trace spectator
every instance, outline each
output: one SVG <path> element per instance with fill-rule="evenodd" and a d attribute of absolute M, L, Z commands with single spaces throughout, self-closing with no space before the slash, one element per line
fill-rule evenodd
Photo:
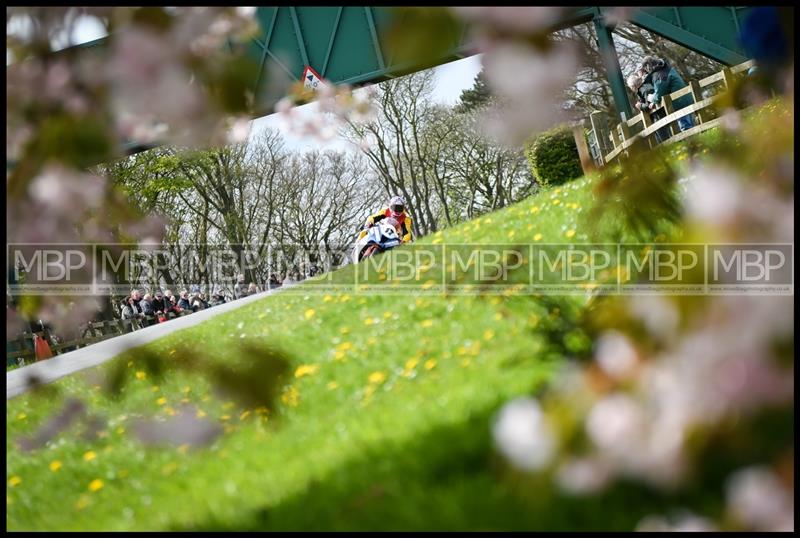
<path fill-rule="evenodd" d="M 255 283 L 251 282 L 248 287 L 246 294 L 248 296 L 253 295 L 259 293 L 259 290 Z"/>
<path fill-rule="evenodd" d="M 645 69 L 651 77 L 655 91 L 647 98 L 658 107 L 663 97 L 679 90 L 687 86 L 687 84 L 675 70 L 670 66 L 666 60 L 649 57 L 642 63 Z M 678 119 L 678 125 L 681 131 L 686 131 L 694 126 L 694 122 L 692 112 Z M 673 107 L 675 111 L 679 110 L 692 104 L 693 100 L 692 95 L 686 95 L 676 99 L 673 103 Z"/>
<path fill-rule="evenodd" d="M 648 96 L 652 94 L 655 90 L 651 80 L 651 76 L 647 73 L 641 66 L 637 73 L 630 75 L 627 80 L 627 84 L 630 89 L 636 96 L 636 100 L 634 107 L 638 110 L 650 114 L 652 122 L 658 121 L 666 116 L 665 110 L 658 109 L 650 113 L 652 105 L 648 100 Z M 661 143 L 669 137 L 669 132 L 667 126 L 657 130 L 655 134 L 656 142 Z"/>
<path fill-rule="evenodd" d="M 140 302 L 139 305 L 142 311 L 143 316 L 143 320 L 142 325 L 146 327 L 149 325 L 149 320 L 146 318 L 154 316 L 155 312 L 154 307 L 152 301 L 152 296 L 148 293 L 144 295 L 144 296 Z"/>
<path fill-rule="evenodd" d="M 157 290 L 155 293 L 155 297 L 152 301 L 152 305 L 155 315 L 159 315 L 164 313 L 167 308 L 168 299 L 165 299 L 161 291 Z"/>
<path fill-rule="evenodd" d="M 245 274 L 239 274 L 233 291 L 234 295 L 234 299 L 238 299 L 247 295 L 246 287 L 245 282 Z"/>
<path fill-rule="evenodd" d="M 182 290 L 180 293 L 180 298 L 177 302 L 177 306 L 182 310 L 192 310 L 191 303 L 189 299 L 187 290 Z"/>
<path fill-rule="evenodd" d="M 281 281 L 280 281 L 275 273 L 271 273 L 270 275 L 269 282 L 269 287 L 272 288 L 276 288 L 281 286 Z"/>
<path fill-rule="evenodd" d="M 210 303 L 211 307 L 226 303 L 222 290 L 218 290 L 216 291 L 215 291 L 211 298 Z"/>
<path fill-rule="evenodd" d="M 190 300 L 192 311 L 195 312 L 199 310 L 202 310 L 208 307 L 208 303 L 206 302 L 202 293 L 196 293 Z"/>
<path fill-rule="evenodd" d="M 129 328 L 127 332 L 131 332 L 139 328 L 138 320 L 140 320 L 143 316 L 141 309 L 132 296 L 127 296 L 121 305 L 121 318 L 125 321 L 130 320 L 130 324 L 126 323 L 125 326 Z"/>
<path fill-rule="evenodd" d="M 138 306 L 141 301 L 142 297 L 142 296 L 139 290 L 135 289 L 131 291 L 131 295 L 130 296 Z"/>
<path fill-rule="evenodd" d="M 178 300 L 174 294 L 172 294 L 169 300 L 169 304 L 165 313 L 169 316 L 170 312 L 171 313 L 176 316 L 180 314 L 182 310 L 178 304 Z"/>

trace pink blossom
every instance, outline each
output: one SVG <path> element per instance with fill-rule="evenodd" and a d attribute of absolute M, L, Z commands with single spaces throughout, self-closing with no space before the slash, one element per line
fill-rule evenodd
<path fill-rule="evenodd" d="M 588 458 L 569 458 L 559 466 L 556 475 L 556 481 L 561 490 L 572 495 L 587 495 L 596 493 L 604 489 L 610 482 L 612 478 L 612 469 L 608 463 L 598 457 Z"/>
<path fill-rule="evenodd" d="M 546 54 L 523 44 L 501 42 L 485 53 L 483 60 L 488 84 L 497 96 L 501 104 L 491 109 L 486 119 L 489 132 L 502 141 L 512 144 L 519 144 L 535 133 L 545 130 L 557 122 L 566 119 L 562 106 L 564 90 L 573 83 L 579 66 L 577 53 L 570 45 L 563 43 L 554 46 Z"/>
<path fill-rule="evenodd" d="M 506 404 L 501 410 L 492 428 L 493 437 L 500 452 L 510 460 L 513 465 L 525 470 L 537 470 L 548 464 L 556 447 L 556 441 L 539 404 L 534 398 L 519 398 Z"/>
<path fill-rule="evenodd" d="M 794 507 L 793 496 L 786 490 L 772 470 L 764 466 L 755 466 L 739 470 L 730 477 L 726 489 L 726 496 L 728 509 L 732 516 L 748 528 L 754 530 L 775 531 L 782 527 L 787 527 L 789 522 L 793 522 Z"/>
<path fill-rule="evenodd" d="M 600 366 L 609 376 L 620 379 L 629 377 L 638 360 L 636 350 L 628 338 L 617 331 L 609 331 L 600 336 L 596 344 L 595 358 Z"/>
<path fill-rule="evenodd" d="M 500 31 L 506 31 L 522 33 L 534 33 L 549 29 L 559 18 L 564 11 L 564 7 L 540 6 L 516 6 L 512 7 L 502 6 L 487 7 L 483 6 L 452 7 L 452 9 L 462 18 L 495 28 Z"/>

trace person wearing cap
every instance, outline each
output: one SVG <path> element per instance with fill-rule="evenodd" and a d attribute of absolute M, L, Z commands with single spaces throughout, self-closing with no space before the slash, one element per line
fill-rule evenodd
<path fill-rule="evenodd" d="M 403 243 L 412 241 L 412 221 L 406 210 L 405 200 L 400 196 L 395 196 L 390 199 L 388 206 L 377 213 L 369 216 L 366 223 L 366 227 L 371 227 L 376 223 L 386 218 L 392 218 L 396 220 L 400 227 L 400 235 Z"/>
<path fill-rule="evenodd" d="M 168 307 L 165 302 L 163 294 L 160 290 L 156 290 L 152 302 L 152 306 L 155 314 L 158 315 L 164 313 Z"/>

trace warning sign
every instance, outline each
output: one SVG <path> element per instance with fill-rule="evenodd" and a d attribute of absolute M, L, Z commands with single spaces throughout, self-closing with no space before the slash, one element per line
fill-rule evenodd
<path fill-rule="evenodd" d="M 303 73 L 303 81 L 304 87 L 309 89 L 316 90 L 322 82 L 322 78 L 311 66 L 306 66 Z"/>

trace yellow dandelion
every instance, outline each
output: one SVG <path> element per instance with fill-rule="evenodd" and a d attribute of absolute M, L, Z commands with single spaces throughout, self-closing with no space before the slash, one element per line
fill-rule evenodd
<path fill-rule="evenodd" d="M 340 386 L 339 385 L 336 381 L 332 381 L 328 383 L 327 384 L 326 386 L 328 390 L 334 390 L 338 388 Z"/>
<path fill-rule="evenodd" d="M 173 462 L 166 464 L 162 469 L 162 474 L 166 476 L 168 476 L 174 473 L 177 469 L 178 468 L 178 464 L 174 462 Z"/>
<path fill-rule="evenodd" d="M 298 405 L 299 401 L 299 393 L 295 387 L 289 386 L 284 392 L 281 397 L 282 402 L 290 407 L 294 407 Z"/>
<path fill-rule="evenodd" d="M 298 378 L 315 374 L 319 368 L 319 364 L 311 364 L 309 365 L 302 365 L 297 368 L 295 373 L 295 377 Z"/>
<path fill-rule="evenodd" d="M 461 361 L 461 367 L 464 368 L 468 367 L 471 363 L 471 359 L 467 358 L 466 358 Z"/>
<path fill-rule="evenodd" d="M 313 309 L 307 309 L 304 314 L 306 320 L 309 320 L 315 316 L 315 310 Z"/>
<path fill-rule="evenodd" d="M 57 472 L 62 466 L 62 462 L 58 460 L 53 460 L 49 465 L 49 469 L 54 472 Z"/>
<path fill-rule="evenodd" d="M 191 387 L 189 386 L 185 386 L 181 389 L 183 393 L 187 393 L 191 391 Z"/>
<path fill-rule="evenodd" d="M 432 319 L 422 320 L 421 325 L 424 329 L 425 328 L 431 327 L 433 324 L 434 323 Z"/>
<path fill-rule="evenodd" d="M 502 314 L 498 312 L 494 314 L 494 319 L 499 321 L 503 319 L 503 318 Z"/>
<path fill-rule="evenodd" d="M 146 372 L 142 371 L 137 371 L 136 374 L 135 373 L 137 379 L 142 380 L 146 378 Z"/>
<path fill-rule="evenodd" d="M 515 236 L 515 231 L 513 230 L 509 232 L 507 236 L 508 236 L 509 239 L 513 238 L 514 234 Z"/>
<path fill-rule="evenodd" d="M 424 366 L 426 370 L 431 370 L 436 367 L 437 362 L 433 359 L 430 359 L 425 362 Z"/>
<path fill-rule="evenodd" d="M 330 295 L 325 295 L 323 298 L 323 302 L 329 302 L 333 300 L 333 297 Z"/>
<path fill-rule="evenodd" d="M 75 508 L 78 510 L 81 510 L 87 507 L 91 502 L 91 501 L 88 495 L 84 494 L 82 494 L 78 499 L 75 504 Z"/>
<path fill-rule="evenodd" d="M 487 329 L 483 334 L 483 336 L 484 340 L 488 341 L 494 338 L 495 334 L 494 330 L 490 329 Z"/>
<path fill-rule="evenodd" d="M 92 481 L 91 481 L 89 485 L 88 486 L 89 491 L 94 492 L 98 491 L 104 487 L 104 482 L 100 479 L 96 479 Z"/>
<path fill-rule="evenodd" d="M 95 452 L 90 450 L 86 452 L 83 456 L 83 460 L 86 461 L 91 461 L 95 459 L 96 458 L 96 454 Z"/>
<path fill-rule="evenodd" d="M 368 379 L 371 384 L 378 384 L 383 383 L 386 379 L 386 373 L 379 371 L 377 371 L 370 374 Z"/>
<path fill-rule="evenodd" d="M 432 286 L 436 284 L 436 281 L 432 279 L 430 279 L 426 281 L 422 286 L 423 289 L 428 289 L 432 287 Z"/>
<path fill-rule="evenodd" d="M 559 205 L 561 203 L 560 199 L 557 198 L 552 201 L 552 205 Z"/>
<path fill-rule="evenodd" d="M 175 416 L 177 413 L 173 407 L 168 406 L 166 407 L 165 408 L 165 413 L 170 416 Z"/>
<path fill-rule="evenodd" d="M 153 386 L 151 389 L 152 392 L 156 392 L 160 390 L 160 387 L 158 386 Z"/>
<path fill-rule="evenodd" d="M 369 326 L 375 323 L 375 319 L 374 321 L 373 318 L 369 317 L 364 320 L 364 324 Z"/>
<path fill-rule="evenodd" d="M 541 209 L 537 206 L 533 206 L 530 211 L 533 214 L 538 213 L 540 210 Z"/>
<path fill-rule="evenodd" d="M 346 357 L 346 355 L 344 351 L 336 351 L 334 355 L 334 360 L 339 361 L 344 361 Z"/>
<path fill-rule="evenodd" d="M 16 416 L 17 420 L 23 420 L 28 417 L 27 416 L 26 413 L 22 412 L 21 412 Z"/>
<path fill-rule="evenodd" d="M 534 235 L 534 241 L 540 241 L 542 238 L 542 234 L 540 233 L 538 233 Z"/>
<path fill-rule="evenodd" d="M 351 349 L 352 347 L 352 343 L 350 342 L 341 342 L 337 347 L 338 350 L 343 351 L 347 351 Z"/>
<path fill-rule="evenodd" d="M 413 358 L 408 360 L 405 364 L 405 368 L 408 370 L 412 370 L 418 365 L 419 361 L 417 358 Z"/>
<path fill-rule="evenodd" d="M 350 330 L 349 327 L 342 327 L 339 332 L 344 335 L 347 334 L 349 334 Z"/>
<path fill-rule="evenodd" d="M 343 295 L 339 298 L 339 302 L 347 302 L 351 299 L 350 295 L 346 294 L 344 295 Z"/>
<path fill-rule="evenodd" d="M 9 480 L 9 486 L 14 487 L 15 487 L 22 483 L 22 479 L 18 476 L 12 476 Z"/>
<path fill-rule="evenodd" d="M 575 235 L 576 231 L 573 229 L 569 229 L 565 234 L 567 238 L 571 238 Z"/>
<path fill-rule="evenodd" d="M 240 421 L 244 420 L 250 416 L 251 412 L 250 410 L 246 410 L 240 415 L 239 419 Z"/>
<path fill-rule="evenodd" d="M 197 410 L 196 414 L 196 418 L 202 418 L 208 415 L 207 414 L 207 413 L 202 410 Z"/>
<path fill-rule="evenodd" d="M 393 315 L 391 311 L 385 311 L 383 315 L 384 319 L 388 319 L 392 317 L 392 315 Z"/>
<path fill-rule="evenodd" d="M 155 402 L 159 405 L 165 405 L 167 401 L 165 397 L 161 397 Z"/>
<path fill-rule="evenodd" d="M 117 435 L 118 434 L 122 434 L 126 431 L 124 427 L 123 426 L 119 426 L 116 430 Z"/>

